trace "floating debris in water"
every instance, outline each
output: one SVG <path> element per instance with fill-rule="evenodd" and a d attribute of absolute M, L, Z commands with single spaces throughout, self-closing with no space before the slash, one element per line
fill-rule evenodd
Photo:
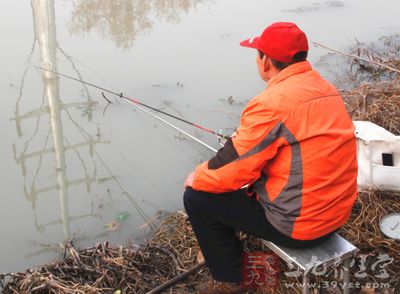
<path fill-rule="evenodd" d="M 104 225 L 104 228 L 109 232 L 117 231 L 120 227 L 121 223 L 115 220 L 112 221 Z"/>
<path fill-rule="evenodd" d="M 112 221 L 104 225 L 104 228 L 109 232 L 117 231 L 120 227 L 122 222 L 126 221 L 129 218 L 130 214 L 129 212 L 125 211 L 118 213 Z"/>
<path fill-rule="evenodd" d="M 283 9 L 282 12 L 301 13 L 316 11 L 326 8 L 338 8 L 343 7 L 345 6 L 344 2 L 340 1 L 332 0 L 333 1 L 317 2 L 313 2 L 311 5 L 307 6 L 300 6 L 294 9 Z"/>
<path fill-rule="evenodd" d="M 325 3 L 330 7 L 344 7 L 345 5 L 342 1 L 338 1 L 335 0 L 331 1 L 326 1 Z"/>
<path fill-rule="evenodd" d="M 218 100 L 223 102 L 227 103 L 226 102 L 230 105 L 236 104 L 236 101 L 232 95 L 231 94 L 228 98 L 224 99 L 220 99 Z"/>
<path fill-rule="evenodd" d="M 115 220 L 118 222 L 122 222 L 128 219 L 130 215 L 130 213 L 126 211 L 124 211 L 119 213 L 115 216 Z"/>
<path fill-rule="evenodd" d="M 177 141 L 181 142 L 183 141 L 187 141 L 187 140 L 186 136 L 180 133 L 179 135 L 174 135 L 174 137 Z"/>
<path fill-rule="evenodd" d="M 233 34 L 228 34 L 230 33 L 222 35 L 221 34 L 221 38 L 224 39 L 230 38 L 232 35 Z"/>

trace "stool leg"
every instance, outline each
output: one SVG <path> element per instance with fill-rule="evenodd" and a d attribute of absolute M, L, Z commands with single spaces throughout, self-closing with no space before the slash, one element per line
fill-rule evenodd
<path fill-rule="evenodd" d="M 344 285 L 343 290 L 343 294 L 349 294 L 350 292 L 349 283 L 350 285 L 350 259 L 347 259 L 343 261 L 343 271 L 344 269 L 343 277 L 343 281 Z"/>
<path fill-rule="evenodd" d="M 302 293 L 304 294 L 308 294 L 310 293 L 309 288 L 309 281 L 310 283 L 309 274 L 306 272 L 304 272 L 303 277 L 303 286 Z"/>

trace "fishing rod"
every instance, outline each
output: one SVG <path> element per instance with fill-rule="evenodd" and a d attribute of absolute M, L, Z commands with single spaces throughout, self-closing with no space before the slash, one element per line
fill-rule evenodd
<path fill-rule="evenodd" d="M 194 123 L 169 113 L 146 104 L 139 101 L 140 100 L 130 98 L 126 96 L 122 93 L 118 93 L 99 86 L 65 74 L 38 66 L 35 65 L 35 67 L 45 71 L 51 72 L 72 80 L 76 81 L 95 88 L 100 90 L 117 96 L 126 101 L 128 101 L 132 104 L 136 106 L 143 106 L 139 109 L 145 110 L 142 107 L 144 107 L 165 115 L 185 123 L 209 133 L 213 134 L 221 138 L 225 139 L 229 139 L 229 136 L 224 135 L 220 133 L 210 129 Z M 167 124 L 176 129 L 178 128 L 169 123 L 162 119 L 157 117 L 161 121 Z M 193 139 L 199 142 L 199 140 L 192 136 L 180 130 L 183 133 Z M 103 97 L 110 103 L 112 102 L 103 95 Z M 150 112 L 147 111 L 148 114 L 154 115 Z M 204 145 L 203 143 L 200 144 Z"/>

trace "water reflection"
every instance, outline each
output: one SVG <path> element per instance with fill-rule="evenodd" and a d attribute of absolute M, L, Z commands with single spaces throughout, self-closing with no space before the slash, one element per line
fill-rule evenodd
<path fill-rule="evenodd" d="M 43 96 L 40 106 L 31 108 L 32 94 L 26 95 L 24 87 L 28 70 L 32 68 L 29 64 L 22 76 L 21 86 L 16 104 L 14 121 L 19 139 L 13 146 L 14 158 L 21 169 L 24 181 L 24 193 L 27 200 L 31 203 L 34 214 L 34 224 L 37 231 L 43 233 L 50 228 L 55 229 L 61 226 L 64 240 L 68 240 L 75 236 L 71 232 L 71 223 L 84 220 L 87 224 L 89 218 L 98 220 L 101 216 L 99 212 L 100 205 L 96 205 L 96 196 L 92 191 L 100 187 L 110 192 L 105 184 L 111 182 L 118 187 L 135 208 L 142 219 L 148 222 L 149 218 L 132 197 L 123 187 L 97 151 L 96 146 L 100 144 L 107 144 L 111 141 L 103 139 L 102 130 L 93 120 L 93 113 L 98 107 L 91 97 L 87 88 L 83 84 L 81 90 L 82 96 L 78 102 L 63 102 L 60 97 L 60 81 L 58 75 L 48 71 L 40 71 L 43 84 Z M 41 65 L 53 71 L 57 71 L 57 52 L 64 56 L 80 78 L 80 73 L 72 59 L 60 46 L 57 41 L 54 5 L 54 0 L 32 0 L 35 34 L 32 48 L 28 61 L 31 60 L 36 47 L 39 48 L 40 61 Z M 49 245 L 40 245 L 43 249 L 26 255 L 28 257 L 44 253 L 55 248 Z M 79 198 L 79 205 L 70 209 L 70 194 Z M 87 237 L 91 240 L 105 236 L 108 233 L 102 230 Z M 50 201 L 57 194 L 59 208 L 58 213 Z M 63 122 L 75 127 L 73 133 L 69 127 L 67 133 L 63 127 Z M 98 161 L 107 174 L 102 176 L 98 173 Z M 88 120 L 83 125 L 82 120 Z M 33 243 L 41 244 L 38 240 Z"/>
<path fill-rule="evenodd" d="M 60 99 L 59 78 L 53 73 L 43 71 L 42 75 L 44 88 L 42 105 L 38 108 L 29 111 L 24 114 L 20 114 L 20 105 L 23 101 L 21 95 L 17 101 L 15 121 L 18 135 L 23 138 L 22 126 L 24 121 L 36 118 L 36 124 L 33 133 L 28 140 L 24 142 L 24 148 L 19 153 L 14 143 L 13 148 L 16 162 L 20 165 L 24 176 L 24 192 L 27 200 L 31 202 L 35 213 L 35 226 L 39 232 L 44 232 L 47 226 L 61 223 L 65 240 L 70 238 L 70 226 L 71 218 L 68 205 L 68 187 L 82 184 L 86 185 L 89 193 L 92 183 L 96 181 L 96 173 L 89 175 L 87 166 L 82 159 L 81 163 L 86 175 L 82 178 L 77 178 L 69 181 L 66 171 L 66 151 L 73 150 L 79 157 L 79 150 L 88 145 L 91 149 L 95 144 L 107 142 L 91 139 L 87 142 L 80 142 L 73 144 L 65 143 L 68 139 L 64 137 L 61 116 L 61 111 L 64 110 L 68 113 L 70 107 L 91 107 L 93 103 L 88 94 L 87 101 L 70 105 L 64 105 Z M 41 63 L 53 70 L 57 70 L 57 48 L 54 4 L 53 0 L 33 0 L 32 4 L 34 19 L 35 43 L 39 45 Z M 60 214 L 60 219 L 52 221 L 46 224 L 39 224 L 37 217 L 37 199 L 55 191 L 59 192 Z M 38 184 L 43 161 L 50 159 L 49 154 L 54 155 L 57 183 L 50 185 L 45 185 L 39 188 Z M 35 150 L 30 150 L 30 144 L 35 138 L 40 128 L 41 116 L 50 115 L 50 126 L 42 148 Z M 96 217 L 93 207 L 87 214 L 72 218 L 77 219 L 88 216 Z M 53 146 L 48 148 L 50 135 L 52 136 Z M 30 179 L 27 170 L 35 172 Z M 87 117 L 91 121 L 91 114 Z"/>
<path fill-rule="evenodd" d="M 159 20 L 165 20 L 172 23 L 179 22 L 181 12 L 188 12 L 192 9 L 195 9 L 198 5 L 210 1 L 208 0 L 117 0 L 113 1 L 105 0 L 80 0 L 74 2 L 75 5 L 69 25 L 70 32 L 74 34 L 88 33 L 95 28 L 101 33 L 103 37 L 108 38 L 115 42 L 116 46 L 125 49 L 131 47 L 137 35 L 148 32 L 152 27 L 155 22 L 151 19 L 155 16 Z"/>

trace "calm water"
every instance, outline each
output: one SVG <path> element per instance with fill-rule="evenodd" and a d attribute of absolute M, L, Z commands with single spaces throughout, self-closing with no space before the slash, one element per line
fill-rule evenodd
<path fill-rule="evenodd" d="M 40 0 L 24 1 L 2 0 L 0 4 L 0 34 L 1 38 L 0 79 L 0 159 L 1 167 L 0 190 L 0 272 L 16 271 L 47 262 L 57 255 L 64 240 L 71 239 L 81 247 L 107 240 L 121 244 L 137 243 L 146 231 L 144 224 L 161 212 L 181 209 L 182 184 L 187 174 L 198 164 L 211 156 L 210 152 L 129 105 L 115 103 L 107 107 L 99 91 L 36 69 L 33 65 L 43 65 L 137 98 L 151 105 L 211 128 L 229 133 L 235 128 L 245 103 L 265 86 L 257 77 L 254 52 L 237 46 L 241 40 L 257 34 L 269 23 L 280 20 L 296 21 L 308 34 L 310 39 L 338 48 L 343 48 L 353 43 L 355 38 L 366 42 L 400 31 L 400 1 L 393 0 L 377 1 L 356 0 L 350 1 L 316 1 L 210 0 L 115 0 Z M 214 137 L 176 123 L 216 148 L 219 144 Z M 315 62 L 327 51 L 311 48 L 310 61 Z M 114 222 L 120 212 L 130 215 L 125 221 Z M 336 68 L 320 68 L 328 78 Z"/>

